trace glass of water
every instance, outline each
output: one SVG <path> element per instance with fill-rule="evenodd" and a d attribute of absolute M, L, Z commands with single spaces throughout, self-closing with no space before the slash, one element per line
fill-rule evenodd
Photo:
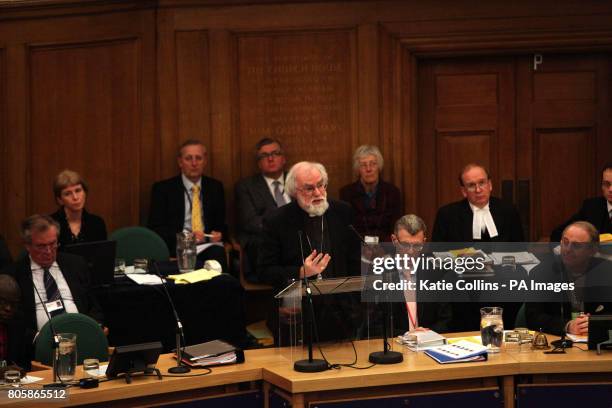
<path fill-rule="evenodd" d="M 99 360 L 95 358 L 89 358 L 83 360 L 83 372 L 85 377 L 89 377 L 96 378 L 99 376 Z"/>
<path fill-rule="evenodd" d="M 56 367 L 58 376 L 63 381 L 70 381 L 74 379 L 75 375 L 77 359 L 77 346 L 76 341 L 77 335 L 73 333 L 58 333 L 59 343 L 56 356 Z"/>
<path fill-rule="evenodd" d="M 137 273 L 144 274 L 148 273 L 148 260 L 143 258 L 137 258 L 133 260 L 134 273 Z"/>
<path fill-rule="evenodd" d="M 21 375 L 20 371 L 16 370 L 6 370 L 4 374 L 4 378 L 5 384 L 10 385 L 14 387 L 19 387 L 21 382 Z"/>
<path fill-rule="evenodd" d="M 481 317 L 481 322 L 480 327 L 482 344 L 487 347 L 489 353 L 499 353 L 503 340 L 503 333 L 504 329 L 502 316 L 503 308 L 499 307 L 485 307 L 480 309 Z"/>
<path fill-rule="evenodd" d="M 119 258 L 115 259 L 114 275 L 116 276 L 120 276 L 125 274 L 125 272 L 126 264 L 125 259 Z"/>

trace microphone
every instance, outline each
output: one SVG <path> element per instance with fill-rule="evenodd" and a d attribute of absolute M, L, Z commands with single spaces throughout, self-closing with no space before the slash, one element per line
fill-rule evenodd
<path fill-rule="evenodd" d="M 298 235 L 304 275 L 303 277 L 305 288 L 308 305 L 306 318 L 308 319 L 306 326 L 308 326 L 310 330 L 310 334 L 308 338 L 307 346 L 308 350 L 308 359 L 299 360 L 294 363 L 294 370 L 300 372 L 321 372 L 328 369 L 328 364 L 325 360 L 317 359 L 313 359 L 313 344 L 312 346 L 314 329 L 314 310 L 312 300 L 312 296 L 308 278 L 306 275 L 305 261 L 303 249 L 303 241 L 302 237 L 303 233 L 300 229 Z"/>
<path fill-rule="evenodd" d="M 367 245 L 366 244 L 365 240 L 352 224 L 349 224 L 348 226 L 349 228 L 355 235 L 363 245 Z"/>
<path fill-rule="evenodd" d="M 59 338 L 51 320 L 52 318 L 33 280 L 32 282 L 33 286 L 36 294 L 40 301 L 44 311 L 47 317 L 48 317 L 49 327 L 52 334 L 52 349 L 54 350 L 53 363 L 53 383 L 44 385 L 43 388 L 64 388 L 68 386 L 66 385 L 58 374 L 57 370 L 57 366 L 55 353 L 59 347 Z M 56 381 L 59 380 L 59 383 Z"/>
<path fill-rule="evenodd" d="M 160 278 L 165 295 L 171 307 L 175 320 L 177 329 L 176 334 L 176 344 L 177 366 L 168 369 L 168 373 L 179 374 L 189 373 L 192 370 L 187 366 L 182 363 L 182 355 L 183 351 L 181 347 L 181 338 L 184 344 L 185 341 L 182 322 L 179 317 L 171 296 L 170 295 L 165 281 L 160 274 L 156 262 L 152 262 L 154 274 Z"/>

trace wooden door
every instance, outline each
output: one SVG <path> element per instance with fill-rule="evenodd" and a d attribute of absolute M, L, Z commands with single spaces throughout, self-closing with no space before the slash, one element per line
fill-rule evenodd
<path fill-rule="evenodd" d="M 544 54 L 537 58 L 542 62 L 534 65 L 534 56 L 520 57 L 517 66 L 517 157 L 517 202 L 523 218 L 527 218 L 531 240 L 546 240 L 553 229 L 576 211 L 585 198 L 600 194 L 601 169 L 606 161 L 612 159 L 612 138 L 610 124 L 610 55 L 548 55 Z"/>
<path fill-rule="evenodd" d="M 432 229 L 436 211 L 439 207 L 462 198 L 458 178 L 460 172 L 465 164 L 472 162 L 480 163 L 488 169 L 494 186 L 494 194 L 501 195 L 502 180 L 514 179 L 515 98 L 514 59 L 510 57 L 495 58 L 459 58 L 423 61 L 419 65 L 419 92 L 418 161 L 418 187 L 417 212 Z"/>
<path fill-rule="evenodd" d="M 541 63 L 534 65 L 534 55 L 499 57 L 467 57 L 421 61 L 419 68 L 418 190 L 420 194 L 417 211 L 431 227 L 438 207 L 461 198 L 457 176 L 462 167 L 469 162 L 478 162 L 488 168 L 494 189 L 493 194 L 515 203 L 519 209 L 526 235 L 532 240 L 546 240 L 553 228 L 571 215 L 584 198 L 599 194 L 600 169 L 606 161 L 612 158 L 612 142 L 610 123 L 610 56 L 568 54 L 564 55 L 541 55 Z"/>

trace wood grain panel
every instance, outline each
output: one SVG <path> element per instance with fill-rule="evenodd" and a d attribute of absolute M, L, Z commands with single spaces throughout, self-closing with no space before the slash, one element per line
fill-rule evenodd
<path fill-rule="evenodd" d="M 53 176 L 64 167 L 79 171 L 90 184 L 90 189 L 87 208 L 107 219 L 110 231 L 117 226 L 137 223 L 139 211 L 139 143 L 141 112 L 141 93 L 139 77 L 139 40 L 126 40 L 69 45 L 32 47 L 29 54 L 30 112 L 29 156 L 33 159 L 29 164 L 30 184 L 28 212 L 50 213 L 56 206 L 51 189 Z"/>
<path fill-rule="evenodd" d="M 251 174 L 254 165 L 252 147 L 261 137 L 270 136 L 280 139 L 286 148 L 288 161 L 313 160 L 322 162 L 328 170 L 332 182 L 330 189 L 334 195 L 342 184 L 350 180 L 351 134 L 351 104 L 352 96 L 350 85 L 351 32 L 326 32 L 317 33 L 253 35 L 242 35 L 238 37 L 239 106 L 239 131 L 241 155 L 241 175 Z"/>
<path fill-rule="evenodd" d="M 535 101 L 548 101 L 571 100 L 594 101 L 596 98 L 595 79 L 595 74 L 592 72 L 549 72 L 535 73 L 533 80 L 533 97 Z"/>
<path fill-rule="evenodd" d="M 6 85 L 7 81 L 6 64 L 6 54 L 4 48 L 0 48 L 0 157 L 4 158 L 8 157 L 8 148 L 6 111 L 7 103 L 7 94 Z M 6 215 L 7 213 L 7 209 L 5 204 L 8 200 L 7 191 L 7 183 L 3 182 L 0 182 L 0 213 L 2 216 L 0 216 L 0 234 L 6 238 L 8 228 Z M 0 160 L 0 172 L 3 176 L 9 174 L 8 164 L 8 160 Z"/>
<path fill-rule="evenodd" d="M 536 163 L 535 185 L 533 189 L 537 204 L 536 212 L 539 216 L 538 230 L 539 236 L 549 236 L 552 229 L 566 220 L 568 216 L 576 211 L 584 199 L 591 194 L 590 182 L 592 171 L 592 164 L 595 158 L 593 129 L 586 129 L 554 129 L 540 130 L 535 133 Z"/>
<path fill-rule="evenodd" d="M 436 78 L 436 98 L 437 106 L 474 105 L 493 105 L 497 104 L 497 92 L 498 88 L 497 75 L 493 74 L 465 74 L 461 75 L 438 75 Z"/>
<path fill-rule="evenodd" d="M 195 138 L 203 140 L 206 144 L 210 146 L 210 113 L 209 66 L 208 37 L 206 32 L 194 31 L 192 32 L 177 32 L 175 40 L 177 75 L 178 121 L 178 133 L 181 139 Z"/>

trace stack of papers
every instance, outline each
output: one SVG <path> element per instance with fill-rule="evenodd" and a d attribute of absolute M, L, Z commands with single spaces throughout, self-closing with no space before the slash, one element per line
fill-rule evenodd
<path fill-rule="evenodd" d="M 407 332 L 403 335 L 397 337 L 396 341 L 401 344 L 404 345 L 413 351 L 423 351 L 435 347 L 447 344 L 446 338 L 431 329 L 426 331 L 417 331 Z"/>
<path fill-rule="evenodd" d="M 236 348 L 230 344 L 220 340 L 214 340 L 208 342 L 186 347 L 183 352 L 182 361 L 188 365 L 202 367 L 207 366 L 229 364 L 236 363 L 238 359 Z"/>
<path fill-rule="evenodd" d="M 425 354 L 429 356 L 439 363 L 444 364 L 477 361 L 486 361 L 488 357 L 487 348 L 469 341 L 463 340 L 451 344 L 448 344 L 443 346 L 435 347 L 425 351 Z"/>
<path fill-rule="evenodd" d="M 163 283 L 162 279 L 159 276 L 151 274 L 129 273 L 126 272 L 126 276 L 136 283 L 140 285 L 158 285 Z"/>
<path fill-rule="evenodd" d="M 532 264 L 539 264 L 540 262 L 538 258 L 534 254 L 525 251 L 521 252 L 495 252 L 491 253 L 490 257 L 492 258 L 495 265 L 502 265 L 502 258 L 506 256 L 512 256 L 515 260 L 515 264 L 519 265 Z"/>
<path fill-rule="evenodd" d="M 217 276 L 221 275 L 221 273 L 217 271 L 210 270 L 204 269 L 200 269 L 195 271 L 174 275 L 169 275 L 168 278 L 174 280 L 176 284 L 186 284 L 209 280 Z"/>

